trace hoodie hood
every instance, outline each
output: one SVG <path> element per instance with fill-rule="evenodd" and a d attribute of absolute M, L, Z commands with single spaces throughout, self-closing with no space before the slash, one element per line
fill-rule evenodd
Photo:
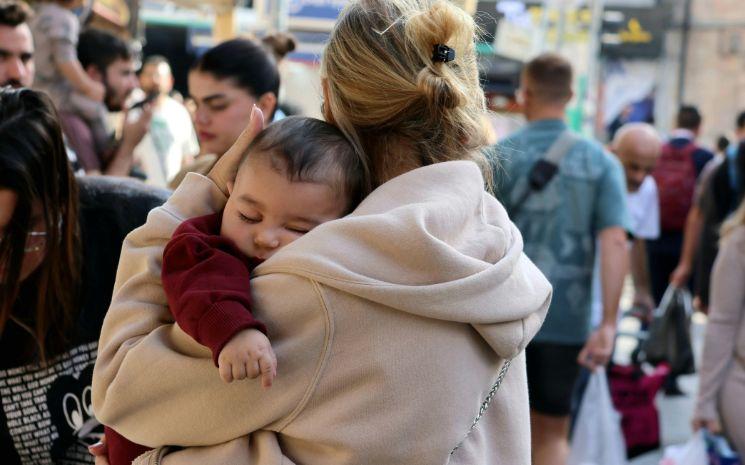
<path fill-rule="evenodd" d="M 397 310 L 425 317 L 473 325 L 495 351 L 502 357 L 511 357 L 521 350 L 540 328 L 550 301 L 551 287 L 543 275 L 523 253 L 522 237 L 499 202 L 485 191 L 482 175 L 476 163 L 465 161 L 439 163 L 416 169 L 392 179 L 375 190 L 348 216 L 321 225 L 280 251 L 256 269 L 257 275 L 281 272 L 299 275 L 327 286 Z"/>

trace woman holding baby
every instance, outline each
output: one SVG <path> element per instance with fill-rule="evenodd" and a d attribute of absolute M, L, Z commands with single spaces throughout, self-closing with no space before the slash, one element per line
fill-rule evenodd
<path fill-rule="evenodd" d="M 477 71 L 472 17 L 443 0 L 356 0 L 342 11 L 323 56 L 324 117 L 346 136 L 358 157 L 367 195 L 348 216 L 320 222 L 255 266 L 251 276 L 251 311 L 264 328 L 276 360 L 276 375 L 269 390 L 253 379 L 224 383 L 214 365 L 213 353 L 174 323 L 160 277 L 164 248 L 184 220 L 221 212 L 237 182 L 234 176 L 246 153 L 251 164 L 250 142 L 261 128 L 261 111 L 254 109 L 250 125 L 206 177 L 191 173 L 164 206 L 153 211 L 146 225 L 128 236 L 123 249 L 115 294 L 103 327 L 94 377 L 93 402 L 97 418 L 133 441 L 155 448 L 136 463 L 355 464 L 530 464 L 528 406 L 523 349 L 539 329 L 549 305 L 551 289 L 544 277 L 522 253 L 522 239 L 502 207 L 483 187 L 491 177 L 480 151 L 484 144 L 480 120 L 486 109 Z M 483 415 L 478 414 L 486 399 L 492 399 Z M 277 231 L 288 226 L 279 221 L 271 226 Z"/>

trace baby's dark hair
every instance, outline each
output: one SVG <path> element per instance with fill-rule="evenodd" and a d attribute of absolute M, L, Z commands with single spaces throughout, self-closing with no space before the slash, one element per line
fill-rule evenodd
<path fill-rule="evenodd" d="M 297 116 L 291 116 L 273 123 L 259 133 L 249 146 L 240 163 L 260 157 L 267 157 L 273 169 L 283 174 L 292 182 L 311 182 L 327 184 L 347 199 L 347 207 L 345 213 L 351 212 L 370 191 L 370 182 L 365 173 L 362 162 L 351 144 L 339 129 L 329 123 L 313 118 Z"/>

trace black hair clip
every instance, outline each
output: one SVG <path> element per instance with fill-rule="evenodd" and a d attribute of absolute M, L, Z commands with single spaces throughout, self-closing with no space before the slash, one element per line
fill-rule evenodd
<path fill-rule="evenodd" d="M 444 63 L 455 60 L 455 50 L 443 44 L 435 44 L 433 48 L 433 53 L 432 60 L 435 62 L 442 62 Z"/>

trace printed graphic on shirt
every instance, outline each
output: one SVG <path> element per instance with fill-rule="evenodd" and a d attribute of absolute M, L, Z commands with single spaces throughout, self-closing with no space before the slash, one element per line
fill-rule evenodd
<path fill-rule="evenodd" d="M 86 447 L 96 442 L 103 436 L 103 427 L 93 416 L 91 396 L 91 380 L 97 348 L 97 341 L 78 347 L 55 359 L 46 368 L 35 365 L 0 371 L 0 394 L 9 432 L 22 464 L 91 464 L 92 459 Z"/>

